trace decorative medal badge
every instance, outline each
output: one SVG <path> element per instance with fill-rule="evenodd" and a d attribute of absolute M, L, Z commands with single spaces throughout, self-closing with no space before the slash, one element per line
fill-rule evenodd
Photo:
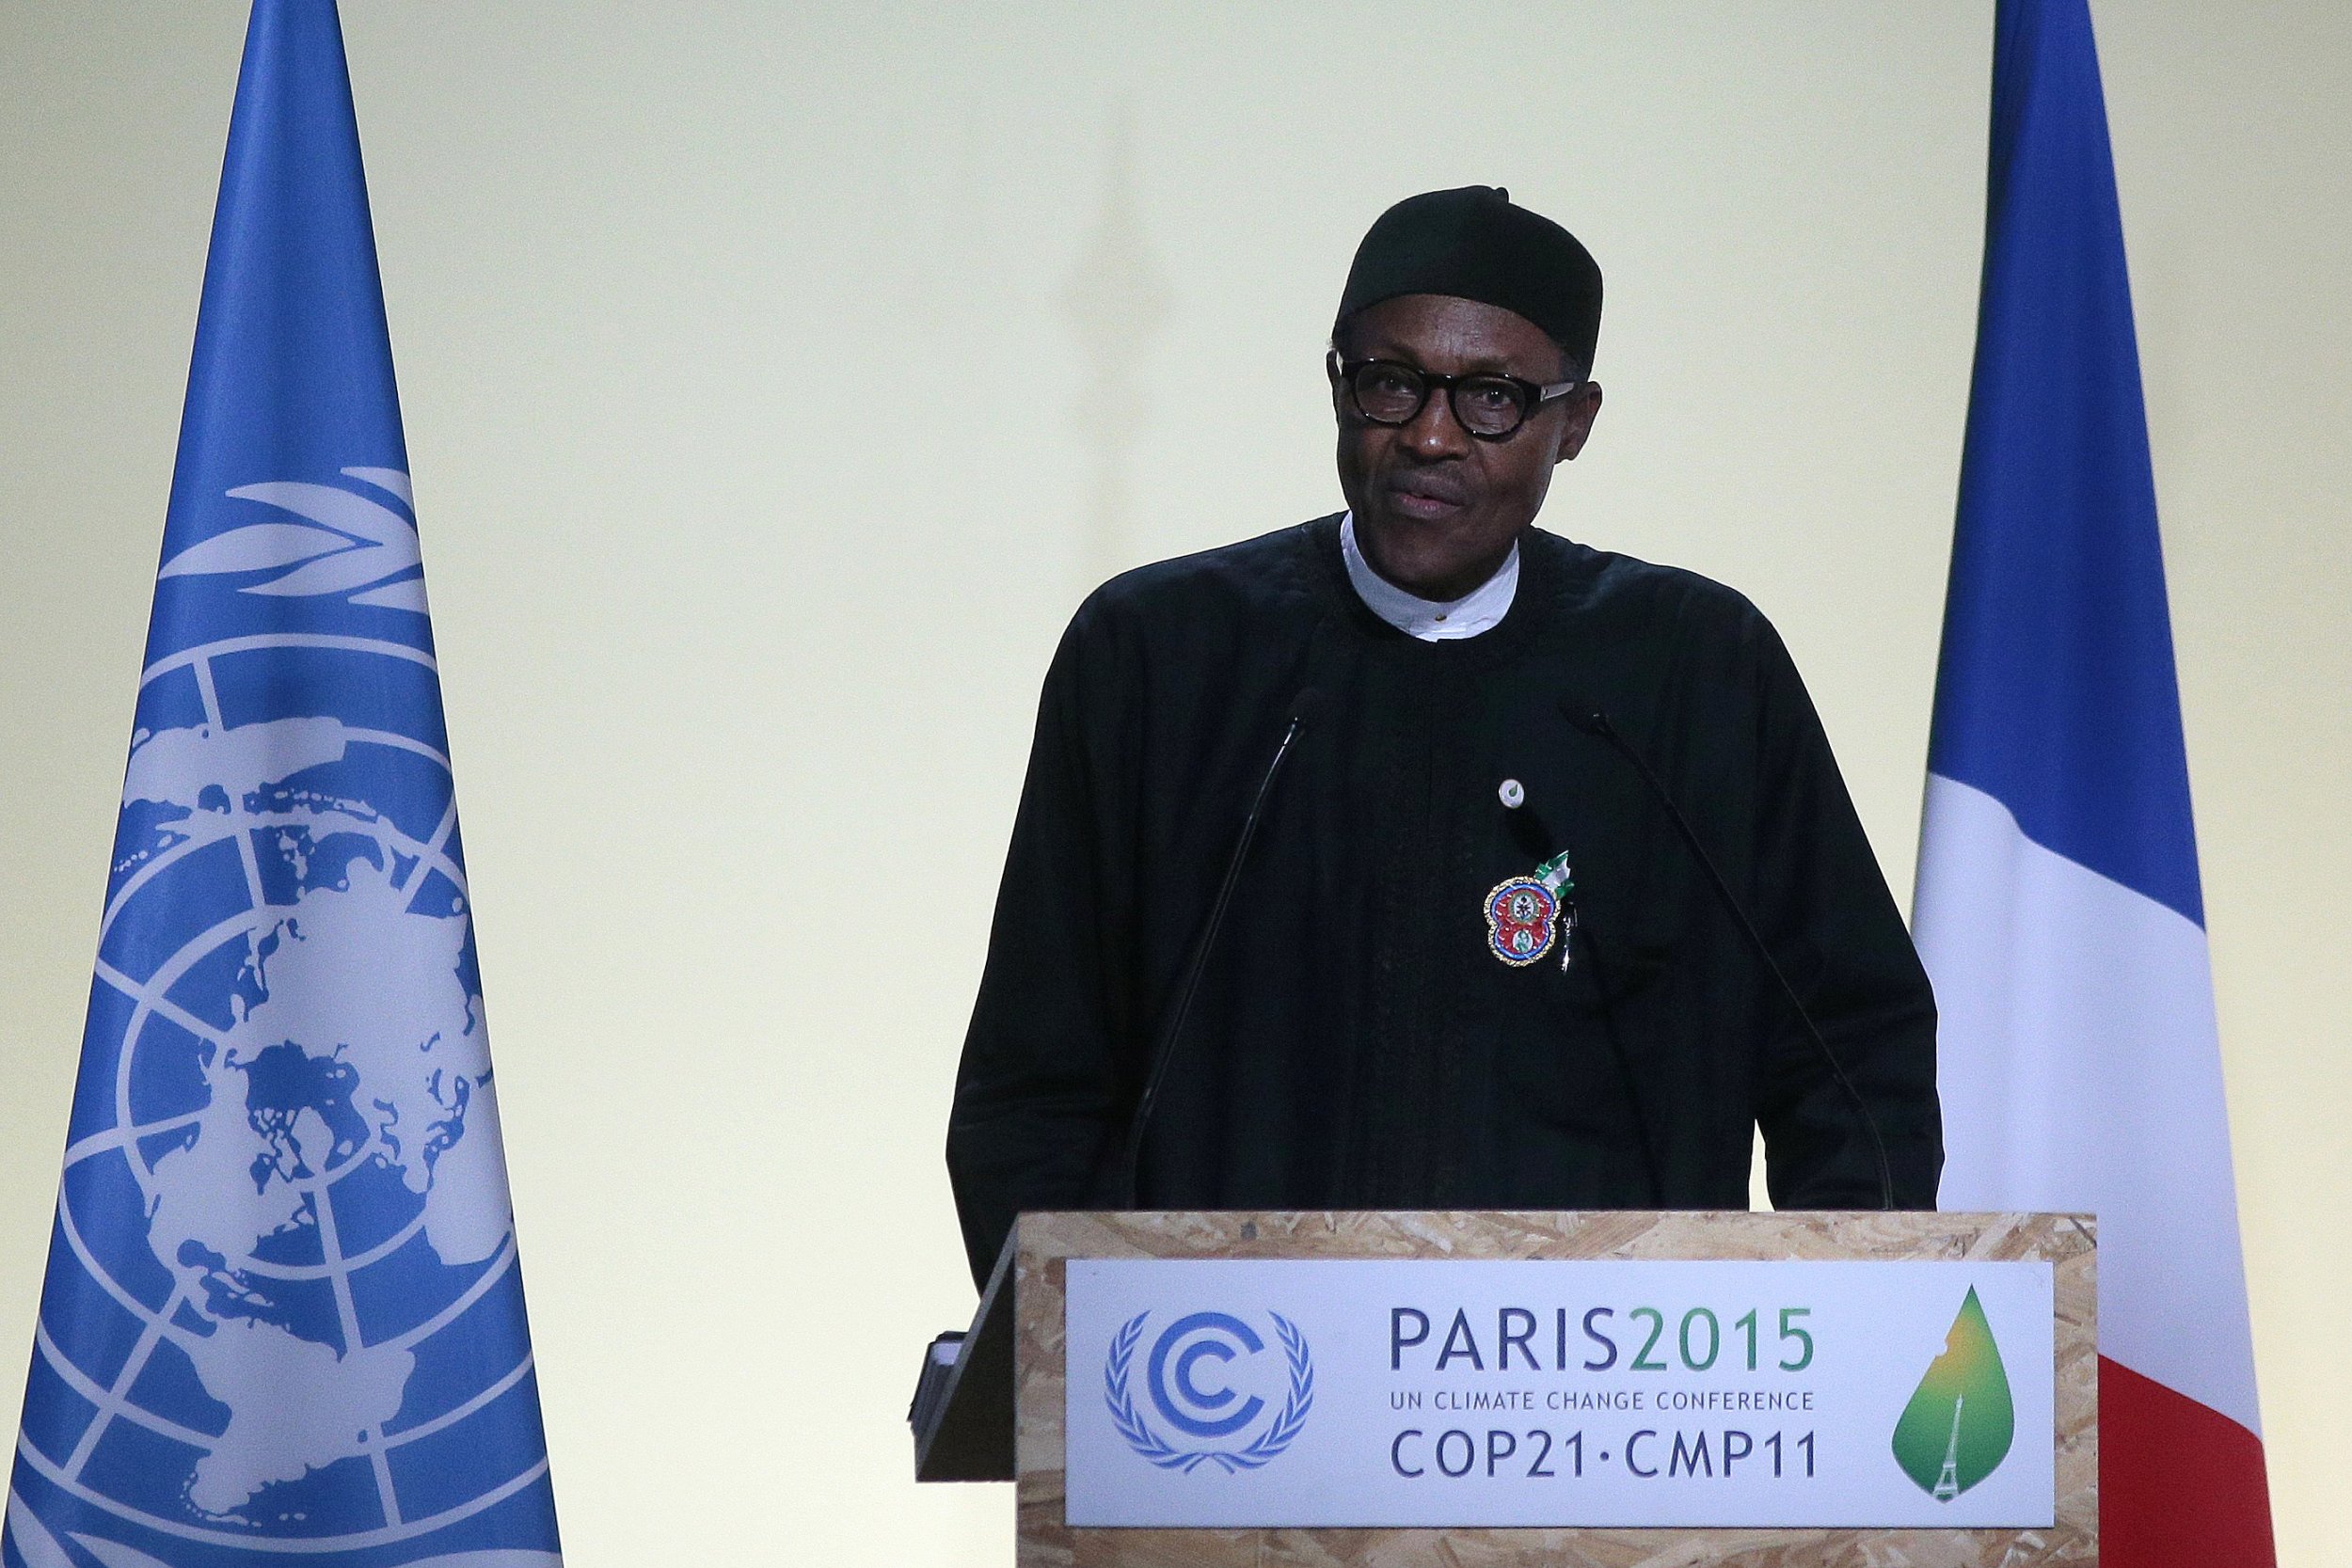
<path fill-rule="evenodd" d="M 1486 898 L 1485 910 L 1490 950 L 1502 962 L 1517 968 L 1531 965 L 1546 956 L 1554 939 L 1558 905 L 1550 893 L 1534 878 L 1522 876 L 1510 879 L 1494 887 Z"/>
<path fill-rule="evenodd" d="M 1566 896 L 1574 887 L 1565 851 L 1537 868 L 1534 875 L 1512 878 L 1497 885 L 1487 895 L 1484 907 L 1490 950 L 1498 959 L 1513 967 L 1528 967 L 1544 958 L 1557 939 L 1562 948 L 1564 970 L 1571 956 L 1569 941 L 1575 916 Z"/>

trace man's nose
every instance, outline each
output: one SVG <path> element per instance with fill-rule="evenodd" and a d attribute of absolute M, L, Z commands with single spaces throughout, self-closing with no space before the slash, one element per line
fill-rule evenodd
<path fill-rule="evenodd" d="M 1406 441 L 1417 456 L 1430 460 L 1467 453 L 1470 435 L 1454 414 L 1450 394 L 1446 389 L 1433 388 L 1404 431 Z"/>

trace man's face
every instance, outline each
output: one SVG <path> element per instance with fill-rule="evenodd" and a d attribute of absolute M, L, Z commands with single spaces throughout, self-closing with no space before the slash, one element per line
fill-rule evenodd
<path fill-rule="evenodd" d="M 1447 396 L 1434 389 L 1417 415 L 1402 427 L 1375 424 L 1360 415 L 1344 385 L 1335 379 L 1332 390 L 1338 421 L 1337 466 L 1342 488 L 1355 516 L 1359 545 L 1379 575 L 1422 598 L 1450 601 L 1474 590 L 1497 570 L 1543 504 L 1553 467 L 1581 451 L 1602 399 L 1592 382 L 1536 409 L 1510 436 L 1495 440 L 1475 439 L 1456 421 Z M 1496 307 L 1448 295 L 1419 294 L 1395 297 L 1360 311 L 1344 325 L 1342 357 L 1391 359 L 1443 376 L 1495 372 L 1545 386 L 1575 374 L 1559 347 L 1527 319 Z"/>

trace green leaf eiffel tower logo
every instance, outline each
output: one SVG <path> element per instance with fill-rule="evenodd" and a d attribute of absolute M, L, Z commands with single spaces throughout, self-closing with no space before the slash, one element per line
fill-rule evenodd
<path fill-rule="evenodd" d="M 1908 1477 L 1940 1501 L 1949 1501 L 1991 1474 L 2007 1456 L 2015 1432 L 2012 1396 L 2000 1354 L 1974 1288 L 1970 1289 L 1947 1334 L 1945 1350 L 1930 1367 L 1896 1425 L 1892 1439 L 1894 1456 Z"/>

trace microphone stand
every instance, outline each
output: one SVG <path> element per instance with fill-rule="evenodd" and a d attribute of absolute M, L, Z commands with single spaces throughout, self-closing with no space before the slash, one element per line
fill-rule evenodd
<path fill-rule="evenodd" d="M 1854 1109 L 1868 1137 L 1877 1167 L 1882 1211 L 1896 1209 L 1890 1162 L 1881 1131 L 1867 1103 L 1696 834 L 1693 828 L 1645 759 L 1619 734 L 1604 709 L 1564 701 L 1563 711 L 1579 729 L 1606 742 L 1630 764 L 1659 804 L 1663 808 L 1692 856 L 1702 868 L 1718 897 L 1777 987 Z"/>
<path fill-rule="evenodd" d="M 1115 1208 L 1136 1208 L 1142 1144 L 1157 1098 L 1200 986 L 1270 790 L 1302 727 L 1322 700 L 1318 688 L 1302 689 L 1291 705 L 1291 719 L 1256 789 L 1200 939 L 1196 946 L 1176 1005 L 1155 1047 L 1149 1073 L 1130 1122 L 1115 1193 Z"/>

